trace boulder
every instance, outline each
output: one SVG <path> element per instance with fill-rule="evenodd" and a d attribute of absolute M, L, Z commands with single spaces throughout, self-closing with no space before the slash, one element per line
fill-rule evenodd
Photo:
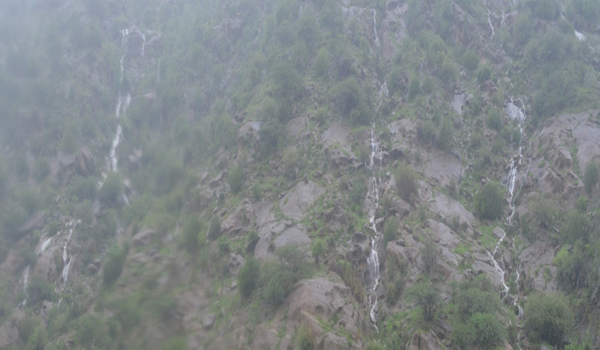
<path fill-rule="evenodd" d="M 299 247 L 305 247 L 310 245 L 310 239 L 304 230 L 297 226 L 293 226 L 286 229 L 277 237 L 274 240 L 275 249 L 290 245 L 295 245 Z"/>
<path fill-rule="evenodd" d="M 452 182 L 459 184 L 462 180 L 463 169 L 460 154 L 439 151 L 435 150 L 424 157 L 423 173 L 424 177 L 437 183 L 442 186 L 447 186 Z"/>
<path fill-rule="evenodd" d="M 84 145 L 82 149 L 77 155 L 77 160 L 79 173 L 83 176 L 86 177 L 94 174 L 95 168 L 93 157 L 88 147 Z"/>
<path fill-rule="evenodd" d="M 268 328 L 266 324 L 262 324 L 257 326 L 254 333 L 255 335 L 254 340 L 251 346 L 251 350 L 276 350 L 279 342 L 279 337 L 276 331 L 273 329 Z"/>
<path fill-rule="evenodd" d="M 212 179 L 209 183 L 210 188 L 215 188 L 219 186 L 223 180 L 225 175 L 226 175 L 226 171 L 221 171 L 216 177 Z"/>
<path fill-rule="evenodd" d="M 572 168 L 573 163 L 571 155 L 569 151 L 566 147 L 562 146 L 558 148 L 558 149 L 552 163 L 555 168 L 559 170 L 567 170 Z"/>
<path fill-rule="evenodd" d="M 231 253 L 230 258 L 228 265 L 228 269 L 231 275 L 236 277 L 240 268 L 244 263 L 244 261 L 245 261 L 243 257 L 237 254 Z"/>
<path fill-rule="evenodd" d="M 205 315 L 202 319 L 202 325 L 205 330 L 208 330 L 212 328 L 216 319 L 216 315 L 213 313 L 212 313 Z"/>
<path fill-rule="evenodd" d="M 156 232 L 153 230 L 146 227 L 144 227 L 137 232 L 132 239 L 132 247 L 145 246 L 150 244 L 156 237 Z"/>
<path fill-rule="evenodd" d="M 408 349 L 411 350 L 436 350 L 446 348 L 440 342 L 434 333 L 430 331 L 429 332 L 419 331 L 414 334 Z"/>
<path fill-rule="evenodd" d="M 325 191 L 323 188 L 311 181 L 305 182 L 306 181 L 301 181 L 287 194 L 280 200 L 280 206 L 285 216 L 295 220 L 300 220 L 304 218 L 308 209 Z"/>
<path fill-rule="evenodd" d="M 39 211 L 32 214 L 26 221 L 17 231 L 22 234 L 26 234 L 33 231 L 37 229 L 42 229 L 46 221 L 46 215 L 45 211 Z"/>

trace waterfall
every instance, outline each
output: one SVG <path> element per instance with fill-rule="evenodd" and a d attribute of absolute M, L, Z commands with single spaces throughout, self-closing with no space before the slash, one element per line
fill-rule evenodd
<path fill-rule="evenodd" d="M 68 277 L 70 265 L 72 261 L 71 257 L 69 257 L 68 246 L 71 240 L 73 232 L 73 222 L 72 220 L 69 224 L 70 228 L 69 234 L 64 242 L 63 249 L 62 260 L 63 258 L 63 265 L 64 265 L 62 273 L 63 283 L 63 291 L 65 287 L 68 279 Z"/>
<path fill-rule="evenodd" d="M 491 19 L 490 14 L 491 16 L 491 12 L 488 9 L 488 14 L 487 19 L 488 17 L 488 23 L 490 27 L 492 32 L 491 37 L 492 38 L 493 38 L 495 33 L 493 25 Z"/>
<path fill-rule="evenodd" d="M 366 202 L 370 225 L 375 234 L 371 241 L 371 251 L 367 261 L 367 267 L 369 274 L 369 285 L 370 293 L 369 297 L 370 311 L 370 318 L 376 330 L 379 331 L 376 325 L 377 299 L 377 289 L 380 277 L 380 267 L 377 249 L 377 245 L 380 239 L 375 222 L 377 209 L 379 204 L 379 189 L 380 181 L 376 176 L 374 169 L 375 163 L 375 159 L 378 158 L 381 166 L 382 156 L 381 150 L 375 138 L 373 127 L 371 130 L 371 145 L 372 151 L 368 167 L 372 175 L 369 181 L 369 189 Z"/>
<path fill-rule="evenodd" d="M 30 265 L 28 265 L 25 269 L 23 273 L 23 278 L 24 282 L 23 283 L 24 299 L 20 306 L 23 307 L 27 306 L 26 305 L 27 300 L 27 296 L 28 278 L 30 269 Z"/>
<path fill-rule="evenodd" d="M 523 109 L 515 105 L 513 97 L 506 107 L 506 111 L 510 118 L 518 121 L 521 137 L 519 144 L 517 155 L 512 158 L 510 168 L 508 173 L 507 188 L 509 192 L 509 214 L 507 217 L 507 222 L 510 226 L 515 213 L 514 192 L 516 185 L 516 179 L 518 171 L 518 166 L 522 164 L 523 155 L 522 152 L 522 140 L 524 136 L 524 123 L 526 119 L 526 115 Z M 504 302 L 510 294 L 510 289 L 505 281 L 505 276 L 506 272 L 501 268 L 499 263 L 496 259 L 496 255 L 502 243 L 506 236 L 506 231 L 503 236 L 498 241 L 493 252 L 487 251 L 488 254 L 492 259 L 495 269 L 500 276 L 503 289 L 501 295 Z M 517 319 L 522 319 L 523 315 L 523 308 L 518 304 L 519 296 L 517 291 L 517 296 L 512 296 L 513 300 L 512 305 L 517 306 L 519 314 Z M 520 276 L 520 265 L 516 271 L 516 279 L 517 287 Z M 522 106 L 523 101 L 520 101 Z M 518 345 L 520 350 L 520 345 Z"/>
<path fill-rule="evenodd" d="M 144 57 L 145 52 L 146 38 L 144 33 L 142 32 L 140 32 L 142 37 L 143 42 L 142 43 L 141 52 L 141 56 Z"/>
<path fill-rule="evenodd" d="M 374 9 L 372 9 L 373 13 L 373 26 L 375 38 L 375 43 L 376 47 L 379 47 L 380 45 L 380 41 L 377 30 L 376 14 L 376 10 Z"/>
<path fill-rule="evenodd" d="M 582 42 L 586 40 L 586 36 L 580 32 L 579 33 L 576 29 L 575 31 L 575 36 L 576 36 L 578 40 Z"/>
<path fill-rule="evenodd" d="M 53 239 L 53 237 L 50 237 L 50 238 L 43 242 L 38 252 L 38 254 L 40 254 L 44 252 L 51 243 Z"/>

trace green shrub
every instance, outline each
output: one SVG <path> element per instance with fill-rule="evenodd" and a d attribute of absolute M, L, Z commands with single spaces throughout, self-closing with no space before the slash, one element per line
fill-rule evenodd
<path fill-rule="evenodd" d="M 228 176 L 228 181 L 230 188 L 233 193 L 238 193 L 242 190 L 243 184 L 244 171 L 242 166 L 241 165 L 237 165 L 232 167 L 229 171 Z"/>
<path fill-rule="evenodd" d="M 217 216 L 213 216 L 211 219 L 207 233 L 207 238 L 211 240 L 217 239 L 221 234 L 221 224 L 219 219 Z"/>
<path fill-rule="evenodd" d="M 198 244 L 199 236 L 202 230 L 200 223 L 196 217 L 190 216 L 185 221 L 181 232 L 181 236 L 180 245 L 191 253 L 197 252 L 198 248 Z"/>
<path fill-rule="evenodd" d="M 113 245 L 108 252 L 104 265 L 103 270 L 103 282 L 105 287 L 109 287 L 113 285 L 120 276 L 127 256 L 128 250 L 128 245 L 121 247 L 117 245 Z"/>
<path fill-rule="evenodd" d="M 446 57 L 439 68 L 437 74 L 441 81 L 448 85 L 450 84 L 454 84 L 458 78 L 458 72 L 456 67 L 450 58 Z"/>
<path fill-rule="evenodd" d="M 588 164 L 584 173 L 584 177 L 583 181 L 585 186 L 586 192 L 591 193 L 593 189 L 596 185 L 598 182 L 600 178 L 600 173 L 599 168 L 597 164 L 593 162 L 592 162 Z"/>
<path fill-rule="evenodd" d="M 48 341 L 48 334 L 44 325 L 40 323 L 34 330 L 27 343 L 26 350 L 44 350 L 46 345 Z"/>
<path fill-rule="evenodd" d="M 262 277 L 264 286 L 262 294 L 264 301 L 276 306 L 281 304 L 292 290 L 299 280 L 308 276 L 312 269 L 306 254 L 295 246 L 285 246 L 275 251 L 279 261 L 267 265 L 263 270 L 264 273 Z"/>
<path fill-rule="evenodd" d="M 115 172 L 110 172 L 107 176 L 105 181 L 102 187 L 99 192 L 99 198 L 102 203 L 107 206 L 112 207 L 118 204 L 119 198 L 123 191 L 123 187 L 120 175 Z"/>
<path fill-rule="evenodd" d="M 504 337 L 506 333 L 505 329 L 498 317 L 496 315 L 477 313 L 471 317 L 471 322 L 475 330 L 475 343 L 479 344 L 480 346 L 491 347 L 500 343 Z"/>
<path fill-rule="evenodd" d="M 187 350 L 189 349 L 186 338 L 182 336 L 178 337 L 176 337 L 171 339 L 164 344 L 163 347 L 164 350 Z"/>
<path fill-rule="evenodd" d="M 568 214 L 565 222 L 560 230 L 563 240 L 568 243 L 573 243 L 579 240 L 586 242 L 589 240 L 589 237 L 593 230 L 593 226 L 590 220 L 586 214 L 579 212 L 575 210 L 571 210 Z"/>
<path fill-rule="evenodd" d="M 417 134 L 419 142 L 423 144 L 423 145 L 427 145 L 434 142 L 436 137 L 436 133 L 435 128 L 432 122 L 428 120 L 424 121 L 419 119 L 417 126 Z"/>
<path fill-rule="evenodd" d="M 114 303 L 113 308 L 115 314 L 115 318 L 120 324 L 124 332 L 129 332 L 137 326 L 141 322 L 142 318 L 141 309 L 138 300 L 135 296 L 132 296 L 121 299 Z"/>
<path fill-rule="evenodd" d="M 94 200 L 96 196 L 97 192 L 97 184 L 96 180 L 92 177 L 85 178 L 80 176 L 78 176 L 70 181 L 67 192 L 70 197 L 75 197 L 80 201 L 88 199 L 90 200 Z M 116 184 L 111 184 L 108 186 L 113 186 Z"/>
<path fill-rule="evenodd" d="M 479 64 L 480 60 L 479 56 L 476 52 L 472 50 L 467 50 L 463 58 L 463 64 L 466 69 L 472 72 L 476 70 Z"/>
<path fill-rule="evenodd" d="M 407 289 L 407 300 L 414 303 L 420 309 L 423 319 L 427 323 L 431 323 L 437 315 L 441 300 L 439 291 L 436 286 L 428 282 L 423 283 L 417 283 Z"/>
<path fill-rule="evenodd" d="M 28 284 L 27 288 L 28 304 L 31 305 L 36 305 L 40 304 L 44 301 L 48 301 L 53 302 L 56 300 L 56 296 L 53 285 L 47 282 L 42 278 L 38 276 L 34 276 Z"/>
<path fill-rule="evenodd" d="M 531 342 L 540 342 L 545 341 L 552 345 L 560 344 L 564 335 L 569 332 L 573 316 L 564 297 L 558 294 L 536 294 L 529 297 L 524 312 L 525 316 L 524 327 Z"/>
<path fill-rule="evenodd" d="M 559 10 L 559 5 L 556 1 L 550 0 L 529 0 L 524 4 L 532 11 L 535 16 L 545 20 L 553 20 L 557 18 L 559 14 L 560 8 Z"/>
<path fill-rule="evenodd" d="M 580 196 L 577 201 L 576 204 L 576 208 L 579 212 L 584 213 L 587 209 L 589 201 L 587 197 L 583 196 Z"/>
<path fill-rule="evenodd" d="M 224 254 L 229 252 L 231 248 L 231 243 L 228 237 L 224 236 L 222 236 L 217 239 L 217 246 L 220 252 Z"/>
<path fill-rule="evenodd" d="M 72 128 L 68 127 L 65 131 L 61 140 L 61 143 L 60 148 L 62 152 L 67 153 L 73 153 L 76 151 L 77 147 L 77 143 L 75 139 L 75 134 Z"/>
<path fill-rule="evenodd" d="M 538 222 L 540 227 L 547 229 L 551 227 L 556 210 L 552 201 L 541 196 L 539 196 L 536 200 L 532 202 L 531 207 L 531 212 L 533 216 Z"/>
<path fill-rule="evenodd" d="M 75 342 L 79 347 L 90 350 L 96 348 L 102 348 L 109 345 L 109 336 L 106 330 L 102 319 L 97 314 L 86 314 L 76 321 Z"/>
<path fill-rule="evenodd" d="M 501 217 L 503 214 L 505 206 L 505 196 L 500 186 L 494 182 L 490 182 L 481 187 L 475 196 L 474 201 L 474 206 L 475 212 L 480 218 L 488 220 L 495 220 Z"/>
<path fill-rule="evenodd" d="M 311 252 L 317 264 L 319 264 L 320 257 L 321 257 L 325 254 L 326 250 L 325 243 L 322 239 L 315 239 L 312 244 L 311 248 Z"/>
<path fill-rule="evenodd" d="M 408 165 L 402 165 L 397 173 L 396 181 L 398 192 L 401 198 L 410 203 L 412 203 L 412 196 L 417 195 L 418 189 L 418 177 L 415 171 L 411 169 Z"/>
<path fill-rule="evenodd" d="M 313 350 L 316 344 L 315 337 L 310 328 L 302 326 L 298 331 L 296 335 L 296 339 L 295 343 L 296 343 L 300 350 Z"/>
<path fill-rule="evenodd" d="M 38 325 L 41 325 L 42 321 L 39 317 L 32 314 L 28 314 L 25 318 L 24 317 L 18 325 L 19 335 L 23 343 L 26 344 L 34 332 Z"/>
<path fill-rule="evenodd" d="M 301 163 L 302 157 L 299 151 L 295 148 L 287 148 L 283 153 L 283 171 L 285 176 L 292 180 L 296 178 L 297 171 L 301 169 Z"/>
<path fill-rule="evenodd" d="M 571 253 L 564 247 L 556 256 L 552 263 L 558 266 L 556 278 L 562 288 L 568 292 L 584 287 L 587 279 L 588 265 L 588 260 L 581 242 L 577 242 Z"/>
<path fill-rule="evenodd" d="M 326 49 L 321 49 L 315 59 L 313 65 L 313 67 L 315 74 L 319 77 L 327 78 L 329 69 L 330 65 L 330 62 L 329 55 Z"/>
<path fill-rule="evenodd" d="M 262 123 L 259 130 L 260 144 L 260 149 L 262 157 L 266 157 L 268 156 L 276 151 L 280 142 L 281 137 L 283 130 L 282 125 L 276 120 L 269 120 Z"/>
<path fill-rule="evenodd" d="M 249 257 L 244 264 L 240 269 L 238 275 L 238 287 L 241 295 L 246 298 L 250 297 L 257 285 L 257 282 L 260 276 L 260 266 L 257 260 L 252 257 Z"/>
<path fill-rule="evenodd" d="M 441 123 L 441 125 L 437 136 L 437 140 L 436 144 L 440 149 L 445 151 L 450 150 L 453 144 L 454 140 L 454 126 L 452 120 L 449 118 L 444 118 Z"/>
<path fill-rule="evenodd" d="M 333 94 L 335 102 L 339 109 L 341 115 L 351 120 L 360 124 L 368 124 L 370 120 L 370 109 L 368 105 L 367 97 L 361 86 L 359 84 L 357 78 L 348 78 L 334 86 Z"/>
<path fill-rule="evenodd" d="M 413 78 L 410 83 L 408 92 L 409 96 L 409 101 L 413 101 L 421 92 L 421 84 L 419 79 L 417 78 Z"/>
<path fill-rule="evenodd" d="M 480 84 L 485 82 L 486 81 L 490 80 L 492 72 L 491 68 L 486 64 L 481 64 L 478 69 L 477 72 L 477 80 Z"/>
<path fill-rule="evenodd" d="M 396 240 L 399 227 L 399 223 L 397 219 L 393 217 L 385 221 L 383 240 L 383 248 L 387 247 L 388 242 Z"/>
<path fill-rule="evenodd" d="M 421 249 L 421 257 L 426 273 L 430 274 L 434 272 L 437 265 L 437 261 L 439 252 L 439 249 L 436 243 L 429 237 L 425 242 L 423 247 Z"/>
<path fill-rule="evenodd" d="M 496 110 L 492 110 L 489 114 L 486 120 L 486 124 L 488 128 L 495 130 L 499 133 L 502 129 L 503 125 L 503 121 L 501 115 Z"/>
<path fill-rule="evenodd" d="M 36 181 L 40 182 L 44 180 L 46 178 L 50 171 L 50 166 L 48 162 L 45 158 L 40 157 L 36 159 L 34 166 L 33 175 L 36 180 Z"/>

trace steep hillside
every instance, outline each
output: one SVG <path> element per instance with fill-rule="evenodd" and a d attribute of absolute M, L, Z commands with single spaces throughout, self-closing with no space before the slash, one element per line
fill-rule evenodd
<path fill-rule="evenodd" d="M 599 0 L 456 1 L 276 0 L 252 1 L 6 0 L 0 10 L 0 349 L 545 349 L 592 349 L 600 347 L 599 173 L 600 155 L 600 8 Z"/>

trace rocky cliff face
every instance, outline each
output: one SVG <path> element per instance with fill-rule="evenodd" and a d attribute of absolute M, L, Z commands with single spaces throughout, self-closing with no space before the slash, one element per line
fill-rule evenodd
<path fill-rule="evenodd" d="M 418 349 L 473 348 L 531 349 L 553 341 L 528 322 L 528 302 L 540 293 L 566 295 L 575 314 L 555 345 L 598 346 L 597 317 L 599 281 L 597 274 L 598 172 L 600 161 L 600 113 L 598 107 L 597 35 L 569 3 L 547 16 L 538 1 L 473 3 L 466 1 L 394 1 L 389 2 L 331 1 L 218 2 L 48 2 L 49 49 L 34 48 L 35 25 L 17 35 L 24 43 L 2 39 L 2 47 L 19 47 L 2 56 L 2 87 L 16 91 L 15 99 L 2 98 L 3 125 L 0 171 L 1 242 L 0 257 L 0 348 L 275 349 Z M 25 22 L 35 22 L 40 16 L 27 1 L 9 10 Z M 0 19 L 10 28 L 18 27 L 3 8 Z M 564 75 L 552 81 L 552 70 Z M 18 56 L 27 47 L 33 54 Z"/>

